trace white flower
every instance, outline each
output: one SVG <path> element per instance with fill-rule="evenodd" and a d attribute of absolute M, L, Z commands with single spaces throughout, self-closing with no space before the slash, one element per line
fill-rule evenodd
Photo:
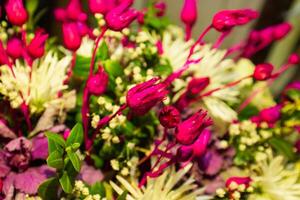
<path fill-rule="evenodd" d="M 61 59 L 59 59 L 57 54 L 51 51 L 50 50 L 43 58 L 36 60 L 33 64 L 31 71 L 31 80 L 30 77 L 30 67 L 26 64 L 22 63 L 21 61 L 17 60 L 13 68 L 16 78 L 12 74 L 7 66 L 2 66 L 0 69 L 1 74 L 0 79 L 0 93 L 4 95 L 10 102 L 12 107 L 16 108 L 20 106 L 24 99 L 30 109 L 31 113 L 39 113 L 43 111 L 50 104 L 55 104 L 59 103 L 58 92 L 62 91 L 67 89 L 67 85 L 64 85 L 63 82 L 66 78 L 66 71 L 70 64 L 71 60 L 71 56 L 66 55 Z"/>
<path fill-rule="evenodd" d="M 117 180 L 119 181 L 122 186 L 122 188 L 110 180 L 110 183 L 114 190 L 120 195 L 126 190 L 128 191 L 126 198 L 126 200 L 152 200 L 156 199 L 169 200 L 194 200 L 196 199 L 201 200 L 210 199 L 210 196 L 197 196 L 203 193 L 204 189 L 197 189 L 197 185 L 194 184 L 194 180 L 191 176 L 180 185 L 178 184 L 182 179 L 185 174 L 191 169 L 192 164 L 190 164 L 183 169 L 177 172 L 172 168 L 170 168 L 164 172 L 161 176 L 153 179 L 149 179 L 145 187 L 139 188 L 136 182 L 131 183 L 126 180 L 120 176 L 117 176 Z"/>

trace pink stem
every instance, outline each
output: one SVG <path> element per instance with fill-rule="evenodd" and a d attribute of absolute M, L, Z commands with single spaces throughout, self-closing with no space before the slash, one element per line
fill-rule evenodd
<path fill-rule="evenodd" d="M 186 33 L 185 37 L 185 41 L 186 41 L 190 40 L 191 36 L 192 26 L 188 24 L 186 24 L 185 29 Z"/>
<path fill-rule="evenodd" d="M 225 31 L 227 32 L 223 32 L 213 46 L 213 48 L 219 48 L 222 43 L 226 37 L 230 34 L 231 31 Z"/>

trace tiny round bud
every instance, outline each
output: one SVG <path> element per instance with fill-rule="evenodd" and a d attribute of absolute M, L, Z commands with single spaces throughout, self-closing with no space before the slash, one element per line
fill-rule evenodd
<path fill-rule="evenodd" d="M 178 110 L 175 107 L 171 106 L 164 106 L 166 107 L 162 108 L 159 114 L 159 120 L 162 126 L 164 126 L 166 128 L 173 128 L 177 126 L 181 119 L 180 118 L 180 114 Z"/>
<path fill-rule="evenodd" d="M 296 53 L 294 53 L 290 55 L 288 59 L 288 63 L 293 64 L 299 64 L 300 60 L 299 54 L 298 56 Z"/>

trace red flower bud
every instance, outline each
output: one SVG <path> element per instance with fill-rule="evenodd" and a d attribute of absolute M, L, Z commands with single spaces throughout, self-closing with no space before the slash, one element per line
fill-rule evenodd
<path fill-rule="evenodd" d="M 39 58 L 43 56 L 45 51 L 45 43 L 48 37 L 48 36 L 43 29 L 38 29 L 35 33 L 35 37 L 32 39 L 30 43 L 27 47 L 28 53 L 34 58 Z"/>
<path fill-rule="evenodd" d="M 103 68 L 99 68 L 99 72 L 98 70 L 97 74 L 90 76 L 87 82 L 87 86 L 89 93 L 94 95 L 97 96 L 98 96 L 104 93 L 107 87 L 108 83 L 108 78 L 109 78 L 107 74 L 104 70 Z"/>
<path fill-rule="evenodd" d="M 272 107 L 264 109 L 260 112 L 260 119 L 268 123 L 274 123 L 279 120 L 280 116 L 281 106 L 277 105 Z"/>
<path fill-rule="evenodd" d="M 213 20 L 212 24 L 215 29 L 221 32 L 227 31 L 233 28 L 233 27 L 242 25 L 246 24 L 252 20 L 258 17 L 258 12 L 255 11 L 250 9 L 243 9 L 239 10 L 226 10 L 218 12 L 213 18 Z"/>
<path fill-rule="evenodd" d="M 207 129 L 204 129 L 198 138 L 193 144 L 192 146 L 193 148 L 193 155 L 197 157 L 198 157 L 202 156 L 205 152 L 210 141 L 211 136 L 211 132 Z"/>
<path fill-rule="evenodd" d="M 74 22 L 64 22 L 62 26 L 63 38 L 64 44 L 66 48 L 70 50 L 75 51 L 80 47 L 82 39 L 80 32 L 76 23 Z"/>
<path fill-rule="evenodd" d="M 165 107 L 161 109 L 159 114 L 159 118 L 161 125 L 165 127 L 166 128 L 173 128 L 177 126 L 180 121 L 181 120 L 179 111 L 174 107 L 172 106 L 165 106 Z"/>
<path fill-rule="evenodd" d="M 288 59 L 288 63 L 293 64 L 299 64 L 300 60 L 299 54 L 298 56 L 296 53 L 294 53 L 290 55 Z"/>
<path fill-rule="evenodd" d="M 68 6 L 67 4 L 66 11 L 67 15 L 70 20 L 79 21 L 86 21 L 87 19 L 87 14 L 85 14 L 82 10 L 80 2 L 80 0 L 70 0 Z"/>
<path fill-rule="evenodd" d="M 6 51 L 9 56 L 14 59 L 17 59 L 21 57 L 23 52 L 23 45 L 22 41 L 18 38 L 17 37 L 13 37 L 8 40 L 7 45 Z"/>
<path fill-rule="evenodd" d="M 292 28 L 292 27 L 289 23 L 285 22 L 281 24 L 280 24 L 276 26 L 275 25 L 273 32 L 274 30 L 273 36 L 275 40 L 279 40 L 286 36 L 290 31 Z"/>
<path fill-rule="evenodd" d="M 194 78 L 190 81 L 188 85 L 187 90 L 188 95 L 194 96 L 199 94 L 202 91 L 209 85 L 210 81 L 209 77 L 206 77 L 202 78 Z"/>
<path fill-rule="evenodd" d="M 182 162 L 185 162 L 189 160 L 193 155 L 193 149 L 191 145 L 187 146 L 185 145 L 181 145 L 178 149 L 176 155 L 177 159 Z"/>
<path fill-rule="evenodd" d="M 155 4 L 154 7 L 155 7 L 157 11 L 156 15 L 159 17 L 163 16 L 165 13 L 166 8 L 166 4 L 163 2 L 159 2 Z"/>
<path fill-rule="evenodd" d="M 143 83 L 141 83 L 135 86 L 129 90 L 126 97 L 127 103 L 130 109 L 131 108 L 133 112 L 139 115 L 142 115 L 146 113 L 153 107 L 164 99 L 168 92 L 166 89 L 166 85 L 163 83 L 158 82 L 160 78 L 154 78 L 152 79 L 147 81 Z"/>
<path fill-rule="evenodd" d="M 7 16 L 7 17 L 10 23 L 12 23 L 13 25 L 22 26 L 25 22 L 26 24 L 27 18 L 28 20 L 28 15 L 26 10 L 23 4 L 22 0 L 6 0 L 5 4 L 5 8 Z"/>
<path fill-rule="evenodd" d="M 93 14 L 98 13 L 105 15 L 116 6 L 116 1 L 114 0 L 108 0 L 110 1 L 104 0 L 89 0 L 88 2 L 89 8 L 90 10 Z"/>
<path fill-rule="evenodd" d="M 273 65 L 272 65 L 268 63 L 261 63 L 263 64 L 258 64 L 255 68 L 253 76 L 254 79 L 257 80 L 261 81 L 269 79 L 271 77 L 273 69 L 274 68 Z"/>

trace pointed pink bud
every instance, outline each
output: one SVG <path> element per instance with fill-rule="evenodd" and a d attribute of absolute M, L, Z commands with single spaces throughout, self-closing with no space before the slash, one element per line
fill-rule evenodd
<path fill-rule="evenodd" d="M 209 77 L 206 77 L 202 78 L 194 78 L 190 81 L 188 85 L 187 90 L 188 95 L 193 96 L 197 95 L 201 92 L 209 85 L 210 81 Z"/>
<path fill-rule="evenodd" d="M 89 8 L 90 10 L 93 14 L 98 13 L 105 15 L 116 6 L 116 1 L 114 0 L 108 0 L 110 1 L 104 0 L 89 0 L 88 2 Z"/>
<path fill-rule="evenodd" d="M 21 41 L 22 40 L 16 37 L 13 37 L 8 40 L 7 45 L 6 51 L 9 56 L 14 59 L 18 59 L 18 58 L 22 57 L 23 49 L 24 49 L 23 46 L 23 42 Z"/>
<path fill-rule="evenodd" d="M 300 58 L 298 54 L 294 53 L 290 55 L 288 59 L 288 63 L 291 64 L 299 64 L 300 60 Z"/>
<path fill-rule="evenodd" d="M 189 146 L 185 145 L 181 145 L 178 149 L 176 155 L 176 157 L 179 161 L 184 162 L 188 161 L 193 155 L 193 148 L 190 144 Z"/>
<path fill-rule="evenodd" d="M 64 22 L 62 26 L 63 37 L 64 45 L 67 49 L 74 51 L 75 51 L 80 47 L 82 39 L 80 32 L 78 28 L 77 23 L 73 22 Z"/>
<path fill-rule="evenodd" d="M 38 29 L 35 33 L 35 35 L 33 39 L 31 41 L 27 47 L 28 53 L 29 53 L 31 57 L 35 58 L 39 58 L 43 56 L 45 51 L 45 44 L 48 37 L 48 36 L 43 29 Z"/>
<path fill-rule="evenodd" d="M 272 124 L 276 122 L 280 119 L 281 106 L 279 105 L 277 105 L 272 107 L 264 109 L 260 112 L 260 119 L 268 123 L 271 123 Z"/>
<path fill-rule="evenodd" d="M 133 3 L 133 0 L 123 0 L 119 5 L 110 11 L 109 11 L 105 17 L 105 18 L 107 25 L 108 28 L 115 31 L 120 31 L 125 28 L 129 26 L 138 15 L 138 11 L 137 11 L 134 9 L 130 9 L 130 7 Z"/>
<path fill-rule="evenodd" d="M 185 24 L 186 28 L 186 40 L 189 40 L 191 36 L 191 30 L 197 19 L 197 0 L 184 0 L 184 4 L 182 9 L 181 12 L 181 19 L 184 24 Z"/>
<path fill-rule="evenodd" d="M 166 15 L 165 14 L 166 8 L 166 4 L 163 2 L 157 2 L 159 3 L 155 3 L 154 7 L 157 11 L 156 15 L 159 17 Z"/>
<path fill-rule="evenodd" d="M 233 27 L 242 25 L 246 24 L 252 20 L 257 18 L 258 16 L 258 12 L 250 9 L 242 9 L 240 10 L 226 10 L 218 12 L 213 18 L 212 26 L 217 30 L 221 32 L 223 32 L 231 30 Z"/>
<path fill-rule="evenodd" d="M 181 120 L 179 111 L 174 107 L 172 106 L 164 106 L 160 111 L 159 116 L 159 120 L 162 126 L 164 126 L 166 128 L 173 128 L 177 126 L 180 122 L 180 120 Z"/>
<path fill-rule="evenodd" d="M 4 50 L 1 40 L 0 41 L 0 65 L 9 65 L 10 61 L 9 62 L 9 58 L 6 51 Z"/>
<path fill-rule="evenodd" d="M 164 99 L 168 93 L 168 92 L 164 83 L 159 82 L 159 78 L 154 78 L 152 79 L 147 81 L 139 84 L 130 89 L 127 94 L 126 98 L 128 106 L 132 109 L 132 111 L 138 115 L 142 115 L 146 114 L 149 110 Z"/>
<path fill-rule="evenodd" d="M 229 177 L 231 178 L 227 179 L 226 184 L 225 183 L 226 187 L 230 189 L 231 182 L 232 184 L 233 182 L 237 184 L 238 185 L 245 185 L 246 188 L 249 187 L 250 184 L 252 180 L 250 177 Z"/>
<path fill-rule="evenodd" d="M 184 121 L 182 122 L 177 126 L 175 134 L 176 134 L 176 140 L 181 144 L 185 145 L 189 145 L 195 142 L 195 141 L 204 129 L 205 128 L 211 125 L 212 123 L 211 119 L 207 117 L 207 113 L 201 110 L 196 113 Z"/>
<path fill-rule="evenodd" d="M 82 7 L 80 1 L 81 0 L 70 0 L 69 3 L 66 8 L 66 12 L 69 19 L 76 21 L 86 21 L 87 19 L 87 14 L 86 14 L 82 11 Z"/>
<path fill-rule="evenodd" d="M 89 93 L 94 95 L 97 96 L 98 96 L 104 93 L 107 87 L 109 79 L 108 75 L 104 70 L 102 67 L 100 67 L 98 72 L 95 74 L 88 78 L 87 82 L 87 86 Z"/>
<path fill-rule="evenodd" d="M 274 31 L 273 36 L 275 40 L 279 40 L 286 36 L 290 31 L 291 31 L 292 27 L 289 23 L 285 22 L 276 26 L 274 26 Z"/>
<path fill-rule="evenodd" d="M 210 141 L 211 136 L 211 132 L 207 129 L 204 129 L 200 135 L 197 139 L 193 144 L 192 146 L 193 148 L 193 155 L 197 157 L 198 157 L 202 156 L 205 152 Z"/>
<path fill-rule="evenodd" d="M 21 0 L 6 0 L 5 4 L 5 8 L 8 20 L 10 20 L 8 21 L 14 25 L 21 26 L 25 23 L 26 23 L 27 19 L 28 19 L 28 15 L 26 10 L 23 4 L 23 1 Z"/>
<path fill-rule="evenodd" d="M 273 65 L 272 65 L 268 63 L 261 63 L 263 64 L 258 64 L 255 68 L 253 76 L 254 79 L 260 81 L 266 80 L 270 78 L 272 76 L 272 72 L 274 68 Z"/>

